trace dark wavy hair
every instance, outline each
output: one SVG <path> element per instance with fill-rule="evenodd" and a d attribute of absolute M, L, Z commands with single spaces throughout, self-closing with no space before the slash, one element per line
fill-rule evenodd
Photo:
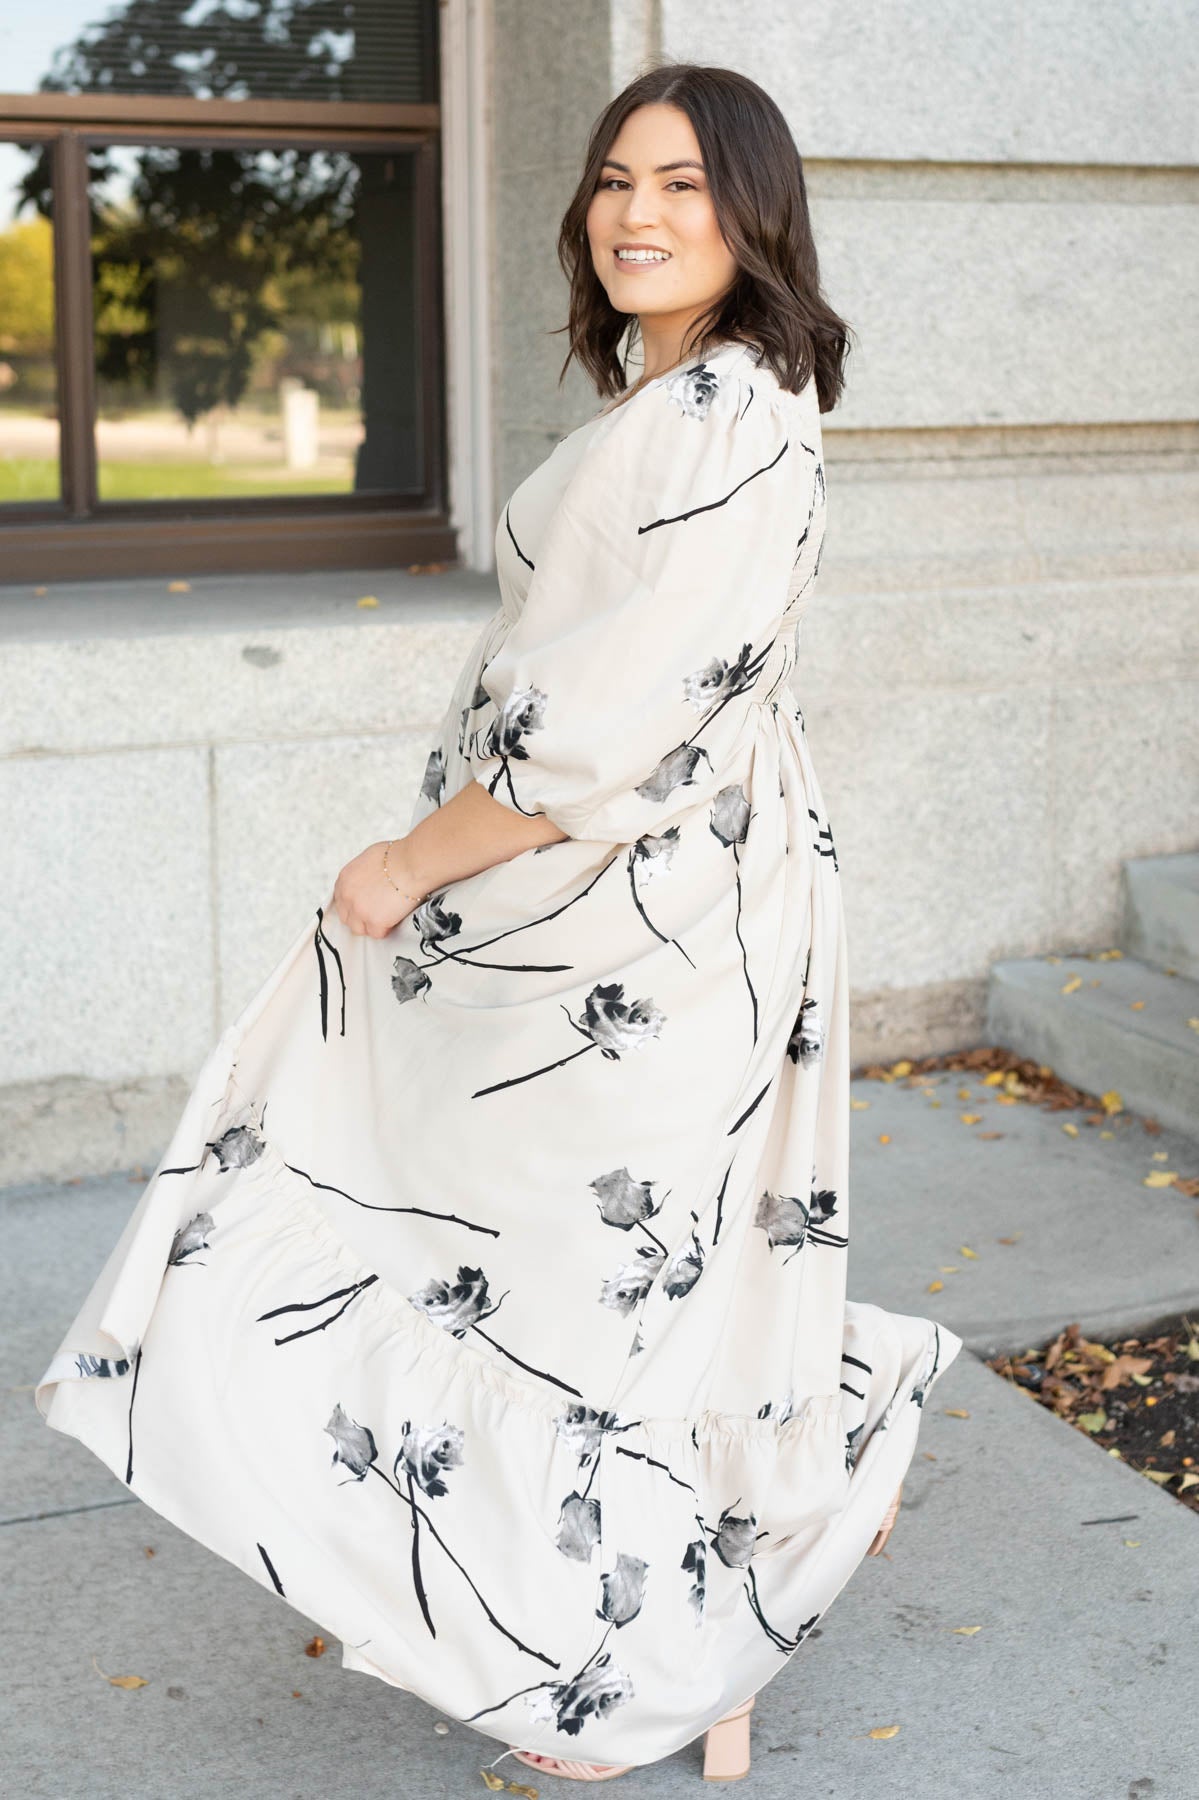
<path fill-rule="evenodd" d="M 821 413 L 832 410 L 841 395 L 849 329 L 822 296 L 801 157 L 785 118 L 775 101 L 755 82 L 734 70 L 688 63 L 666 63 L 643 72 L 609 103 L 592 128 L 582 177 L 560 224 L 557 256 L 570 285 L 568 325 L 570 348 L 559 379 L 576 359 L 592 377 L 602 398 L 612 397 L 629 384 L 619 348 L 627 332 L 630 349 L 639 335 L 636 319 L 614 309 L 595 271 L 586 228 L 586 217 L 606 159 L 626 117 L 642 104 L 663 103 L 676 106 L 688 115 L 698 140 L 719 228 L 739 270 L 733 284 L 690 327 L 685 355 L 726 339 L 752 344 L 762 351 L 783 388 L 798 394 L 814 371 Z"/>

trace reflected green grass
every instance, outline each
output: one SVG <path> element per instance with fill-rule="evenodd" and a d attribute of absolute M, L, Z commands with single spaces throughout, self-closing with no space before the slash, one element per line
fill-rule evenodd
<path fill-rule="evenodd" d="M 349 475 L 307 476 L 287 480 L 276 474 L 192 464 L 172 464 L 168 462 L 111 463 L 101 468 L 99 498 L 106 501 L 271 497 L 298 495 L 353 493 Z M 59 475 L 57 461 L 0 457 L 0 505 L 59 499 Z"/>

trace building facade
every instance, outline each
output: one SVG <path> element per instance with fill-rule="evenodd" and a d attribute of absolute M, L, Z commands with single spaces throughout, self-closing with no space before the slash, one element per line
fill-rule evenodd
<path fill-rule="evenodd" d="M 491 537 L 504 496 L 597 401 L 566 357 L 555 237 L 595 114 L 651 56 L 730 64 L 763 83 L 785 109 L 803 155 L 827 295 L 853 328 L 845 402 L 824 421 L 830 516 L 820 582 L 794 679 L 834 825 L 848 904 L 855 1061 L 978 1042 L 989 966 L 997 957 L 1110 944 L 1118 930 L 1124 858 L 1193 847 L 1199 837 L 1197 489 L 1195 8 L 1192 1 L 1132 13 L 1114 0 L 934 9 L 880 0 L 793 8 L 675 0 L 307 0 L 65 0 L 0 31 L 0 418 L 0 822 L 8 854 L 0 1105 L 8 1178 L 152 1162 L 211 1039 L 249 998 L 342 865 L 366 843 L 402 832 L 454 671 L 495 603 Z"/>

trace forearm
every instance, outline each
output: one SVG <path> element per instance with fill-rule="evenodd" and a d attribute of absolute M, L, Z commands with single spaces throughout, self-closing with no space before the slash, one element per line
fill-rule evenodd
<path fill-rule="evenodd" d="M 477 779 L 469 779 L 455 795 L 424 818 L 391 847 L 388 860 L 397 885 L 420 896 L 516 856 L 525 849 L 563 840 L 567 835 L 543 815 L 525 817 L 497 802 Z"/>

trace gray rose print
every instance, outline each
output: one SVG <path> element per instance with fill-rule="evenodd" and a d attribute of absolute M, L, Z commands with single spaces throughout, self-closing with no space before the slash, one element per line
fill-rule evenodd
<path fill-rule="evenodd" d="M 722 1511 L 718 1525 L 712 1533 L 711 1544 L 720 1560 L 728 1567 L 740 1569 L 747 1568 L 753 1555 L 757 1536 L 757 1520 L 755 1515 L 739 1516 L 727 1508 Z"/>
<path fill-rule="evenodd" d="M 504 1347 L 490 1333 L 482 1331 L 479 1321 L 497 1312 L 504 1296 L 492 1305 L 489 1296 L 487 1279 L 481 1269 L 463 1265 L 458 1268 L 456 1281 L 451 1283 L 436 1276 L 407 1297 L 412 1305 L 456 1338 L 463 1338 L 468 1330 L 474 1331 L 491 1346 L 527 1372 L 536 1375 L 569 1393 L 578 1394 L 579 1390 L 570 1383 L 547 1371 L 536 1368 Z"/>
<path fill-rule="evenodd" d="M 705 748 L 690 742 L 681 744 L 664 756 L 646 778 L 635 786 L 634 792 L 654 804 L 664 801 L 678 788 L 694 784 L 694 773 L 701 759 L 711 762 Z"/>
<path fill-rule="evenodd" d="M 600 1541 L 601 1516 L 599 1498 L 585 1497 L 575 1489 L 561 1503 L 556 1540 L 558 1551 L 573 1560 L 589 1562 L 596 1544 Z"/>
<path fill-rule="evenodd" d="M 557 1438 L 577 1455 L 580 1470 L 590 1465 L 583 1489 L 574 1488 L 560 1504 L 557 1542 L 560 1552 L 574 1560 L 589 1561 L 595 1545 L 600 1539 L 601 1507 L 600 1498 L 589 1494 L 600 1466 L 599 1454 L 605 1435 L 623 1433 L 636 1428 L 637 1421 L 623 1419 L 611 1411 L 597 1411 L 580 1402 L 568 1406 L 555 1420 Z"/>
<path fill-rule="evenodd" d="M 695 968 L 694 962 L 676 937 L 669 937 L 654 924 L 646 909 L 640 890 L 656 876 L 669 872 L 679 840 L 679 827 L 673 826 L 660 834 L 644 834 L 628 851 L 628 871 L 631 894 L 637 911 L 654 936 L 664 943 L 673 943 L 690 967 Z"/>
<path fill-rule="evenodd" d="M 218 1158 L 222 1173 L 233 1167 L 238 1169 L 248 1167 L 262 1155 L 265 1147 L 262 1137 L 252 1125 L 238 1125 L 230 1128 L 210 1146 Z"/>
<path fill-rule="evenodd" d="M 855 1465 L 860 1447 L 859 1440 L 864 1428 L 864 1424 L 860 1423 L 850 1429 L 846 1436 L 846 1453 L 845 1462 L 847 1471 L 852 1472 Z"/>
<path fill-rule="evenodd" d="M 488 1282 L 481 1269 L 459 1266 L 457 1281 L 453 1283 L 437 1278 L 430 1279 L 424 1287 L 408 1295 L 409 1301 L 435 1323 L 458 1338 L 463 1337 L 468 1328 L 489 1315 Z"/>
<path fill-rule="evenodd" d="M 402 1469 L 430 1498 L 444 1495 L 448 1490 L 443 1477 L 445 1471 L 463 1465 L 463 1435 L 462 1428 L 444 1423 L 433 1427 L 418 1427 L 407 1424 L 395 1467 L 397 1475 Z"/>
<path fill-rule="evenodd" d="M 431 987 L 431 981 L 425 970 L 405 954 L 397 954 L 392 965 L 391 987 L 396 999 L 402 1003 L 412 1000 Z"/>
<path fill-rule="evenodd" d="M 738 657 L 731 663 L 716 656 L 703 668 L 685 677 L 683 687 L 685 701 L 697 711 L 706 715 L 705 723 L 734 698 L 753 687 L 769 654 L 770 645 L 765 646 L 755 657 L 750 643 L 744 643 Z"/>
<path fill-rule="evenodd" d="M 501 777 L 505 780 L 514 803 L 520 807 L 513 785 L 510 761 L 529 760 L 529 752 L 522 740 L 525 735 L 544 727 L 547 696 L 543 690 L 530 686 L 512 690 L 486 727 L 480 738 L 476 735 L 477 753 L 483 759 L 498 755 L 501 760 L 499 768 L 488 785 L 488 791 L 493 793 Z"/>
<path fill-rule="evenodd" d="M 604 1432 L 613 1429 L 617 1423 L 616 1415 L 607 1411 L 597 1411 L 584 1404 L 570 1405 L 556 1419 L 556 1436 L 577 1453 L 581 1466 L 598 1451 Z"/>
<path fill-rule="evenodd" d="M 222 1173 L 251 1166 L 263 1153 L 266 1147 L 261 1131 L 266 1109 L 264 1105 L 257 1125 L 244 1123 L 230 1127 L 218 1138 L 205 1143 L 203 1156 L 198 1164 L 165 1168 L 159 1171 L 161 1176 L 193 1173 L 203 1168 L 210 1152 L 216 1155 Z"/>
<path fill-rule="evenodd" d="M 429 895 L 413 912 L 410 916 L 419 937 L 422 950 L 427 951 L 430 946 L 437 946 L 460 932 L 462 923 L 461 915 L 446 908 L 443 903 L 445 897 L 444 893 Z"/>
<path fill-rule="evenodd" d="M 557 1669 L 555 1658 L 530 1646 L 502 1624 L 459 1559 L 453 1554 L 427 1508 L 417 1498 L 418 1492 L 427 1498 L 437 1498 L 449 1493 L 445 1474 L 464 1465 L 464 1431 L 448 1421 L 423 1426 L 406 1420 L 401 1429 L 401 1442 L 390 1476 L 380 1463 L 376 1437 L 368 1425 L 352 1418 L 340 1403 L 336 1404 L 324 1430 L 334 1439 L 332 1466 L 340 1464 L 351 1472 L 341 1486 L 364 1482 L 368 1474 L 379 1478 L 410 1510 L 412 1531 L 411 1562 L 415 1592 L 431 1637 L 437 1635 L 421 1570 L 422 1531 L 428 1535 L 462 1574 L 491 1624 L 513 1644 L 539 1661 Z"/>
<path fill-rule="evenodd" d="M 651 1194 L 653 1180 L 635 1180 L 624 1165 L 595 1178 L 588 1184 L 597 1196 L 598 1211 L 605 1224 L 627 1231 L 636 1225 L 641 1226 L 660 1211 L 667 1195 L 656 1201 Z M 653 1240 L 662 1248 L 660 1240 Z"/>
<path fill-rule="evenodd" d="M 431 801 L 436 805 L 440 806 L 444 792 L 446 777 L 445 757 L 439 745 L 429 753 L 422 779 L 420 790 L 420 797 Z"/>
<path fill-rule="evenodd" d="M 666 1254 L 659 1248 L 643 1245 L 638 1247 L 635 1262 L 624 1265 L 602 1282 L 600 1303 L 627 1317 L 638 1304 L 644 1301 L 657 1274 L 664 1264 Z"/>
<path fill-rule="evenodd" d="M 611 1653 L 604 1650 L 602 1644 L 585 1665 L 571 1680 L 542 1683 L 531 1689 L 522 1689 L 466 1717 L 462 1722 L 470 1723 L 488 1713 L 499 1710 L 523 1695 L 531 1724 L 551 1724 L 555 1729 L 570 1736 L 578 1736 L 589 1717 L 605 1717 L 614 1707 L 626 1703 L 636 1692 L 630 1676 L 611 1662 Z"/>
<path fill-rule="evenodd" d="M 705 1616 L 706 1574 L 706 1540 L 701 1536 L 688 1543 L 680 1567 L 693 1577 L 687 1596 L 688 1603 L 692 1606 L 695 1615 L 694 1622 L 697 1627 L 702 1624 Z"/>
<path fill-rule="evenodd" d="M 783 1245 L 801 1247 L 805 1243 L 809 1216 L 807 1206 L 797 1197 L 776 1195 L 768 1190 L 763 1192 L 755 1212 L 754 1225 L 766 1231 L 770 1250 Z"/>
<path fill-rule="evenodd" d="M 640 1557 L 621 1551 L 617 1553 L 616 1569 L 601 1575 L 602 1598 L 596 1616 L 607 1619 L 619 1628 L 636 1617 L 642 1607 L 648 1563 Z"/>
<path fill-rule="evenodd" d="M 848 1236 L 828 1231 L 827 1226 L 838 1210 L 835 1190 L 817 1187 L 814 1170 L 810 1198 L 807 1205 L 796 1197 L 776 1195 L 768 1190 L 761 1195 L 753 1223 L 766 1231 L 771 1250 L 778 1246 L 794 1246 L 796 1254 L 807 1241 L 842 1249 L 848 1245 Z"/>
<path fill-rule="evenodd" d="M 215 1230 L 212 1215 L 206 1211 L 201 1211 L 176 1231 L 167 1260 L 170 1265 L 182 1264 L 199 1250 L 209 1248 L 207 1234 Z"/>
<path fill-rule="evenodd" d="M 623 983 L 596 984 L 588 993 L 581 1018 L 575 1020 L 563 1006 L 572 1028 L 589 1040 L 582 1049 L 523 1075 L 509 1078 L 475 1091 L 471 1097 L 479 1097 L 523 1082 L 563 1066 L 593 1048 L 599 1048 L 605 1059 L 616 1060 L 624 1052 L 640 1049 L 646 1043 L 659 1035 L 666 1016 L 647 998 L 625 1002 Z"/>
<path fill-rule="evenodd" d="M 804 996 L 785 1051 L 794 1063 L 806 1066 L 819 1062 L 823 1058 L 825 1032 L 818 999 Z"/>
<path fill-rule="evenodd" d="M 672 403 L 677 404 L 686 416 L 702 420 L 706 418 L 720 386 L 719 372 L 702 360 L 688 366 L 672 376 L 663 384 L 665 392 Z"/>
<path fill-rule="evenodd" d="M 669 1299 L 680 1298 L 691 1292 L 703 1271 L 704 1263 L 704 1252 L 693 1229 L 689 1243 L 683 1246 L 672 1255 L 662 1270 L 662 1287 Z"/>
<path fill-rule="evenodd" d="M 338 1402 L 324 1430 L 334 1439 L 333 1464 L 340 1463 L 349 1468 L 353 1479 L 361 1482 L 376 1460 L 378 1452 L 373 1435 L 368 1428 L 353 1421 Z"/>

